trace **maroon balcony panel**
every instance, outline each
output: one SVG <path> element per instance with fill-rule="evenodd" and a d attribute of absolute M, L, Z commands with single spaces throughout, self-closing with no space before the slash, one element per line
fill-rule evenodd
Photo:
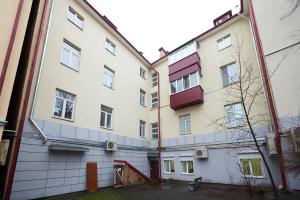
<path fill-rule="evenodd" d="M 196 62 L 196 64 L 193 64 L 192 66 L 185 68 L 184 69 L 170 75 L 169 76 L 169 81 L 171 82 L 175 80 L 179 79 L 185 76 L 186 75 L 187 75 L 200 70 L 199 66 Z"/>
<path fill-rule="evenodd" d="M 172 109 L 177 110 L 185 107 L 194 105 L 198 104 L 203 103 L 203 91 L 201 87 L 202 86 L 197 86 L 190 89 L 174 94 L 170 96 L 170 105 Z"/>
<path fill-rule="evenodd" d="M 199 56 L 197 52 L 194 53 L 190 55 L 185 58 L 182 59 L 171 65 L 169 65 L 169 77 L 172 73 L 173 74 L 188 67 L 189 67 L 194 64 L 198 64 L 200 69 L 200 60 Z"/>

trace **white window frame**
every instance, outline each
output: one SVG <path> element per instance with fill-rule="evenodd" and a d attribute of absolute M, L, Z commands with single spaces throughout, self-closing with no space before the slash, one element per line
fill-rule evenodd
<path fill-rule="evenodd" d="M 174 52 L 169 55 L 168 58 L 169 65 L 170 65 L 177 62 L 178 61 L 196 52 L 197 52 L 197 42 L 195 41 L 192 42 L 186 45 Z"/>
<path fill-rule="evenodd" d="M 175 168 L 175 163 L 174 158 L 164 158 L 163 161 L 164 169 L 164 173 L 169 174 L 175 174 L 176 169 Z M 171 167 L 171 165 L 172 167 L 171 162 L 173 162 L 174 170 L 174 172 L 171 171 Z M 167 171 L 167 164 L 168 166 L 170 170 L 170 171 Z"/>
<path fill-rule="evenodd" d="M 63 41 L 63 45 L 61 55 L 61 63 L 66 66 L 76 71 L 79 71 L 80 59 L 81 52 L 80 48 L 77 47 L 68 41 L 64 39 Z M 77 56 L 77 66 L 72 66 L 72 58 L 73 56 Z M 63 57 L 64 59 L 64 50 L 68 52 L 68 59 L 67 63 L 65 63 Z"/>
<path fill-rule="evenodd" d="M 139 123 L 139 134 L 140 138 L 146 138 L 146 122 L 142 120 L 140 120 Z"/>
<path fill-rule="evenodd" d="M 62 119 L 70 121 L 74 121 L 75 108 L 76 100 L 76 95 L 73 94 L 60 89 L 56 89 L 55 92 L 55 96 L 53 112 L 53 117 L 56 118 Z M 57 99 L 59 99 L 63 101 L 62 115 L 60 116 L 55 115 L 55 111 L 56 103 Z M 65 117 L 66 108 L 67 102 L 71 102 L 73 104 L 72 115 L 71 119 Z M 57 95 L 57 92 L 60 92 L 73 96 L 73 100 L 67 98 L 61 97 Z"/>
<path fill-rule="evenodd" d="M 217 44 L 218 48 L 219 51 L 224 49 L 232 45 L 231 36 L 230 34 L 227 35 L 217 40 Z"/>
<path fill-rule="evenodd" d="M 224 109 L 226 114 L 227 124 L 228 128 L 232 128 L 245 126 L 246 125 L 245 114 L 241 103 L 239 102 L 230 104 L 224 106 Z M 238 120 L 243 120 L 243 123 L 237 124 Z M 238 110 L 236 107 L 236 106 L 240 106 L 242 108 Z M 233 119 L 235 120 L 231 121 L 231 117 L 235 118 Z M 235 111 L 240 111 L 240 113 L 238 112 Z M 240 118 L 237 117 L 240 116 Z"/>
<path fill-rule="evenodd" d="M 239 78 L 237 66 L 235 62 L 231 63 L 221 67 L 220 69 L 222 82 L 223 83 L 223 87 L 224 87 L 231 84 L 238 82 L 239 82 Z M 225 70 L 226 70 L 227 76 L 226 78 L 223 72 Z M 227 81 L 228 83 L 224 82 Z M 233 71 L 233 75 L 232 73 Z M 225 80 L 226 79 L 228 80 Z"/>
<path fill-rule="evenodd" d="M 107 38 L 106 37 L 105 45 L 105 49 L 115 56 L 116 54 L 116 46 L 112 41 Z"/>
<path fill-rule="evenodd" d="M 194 163 L 192 158 L 190 159 L 180 159 L 181 170 L 181 174 L 186 175 L 194 175 Z M 188 163 L 189 162 L 193 163 L 192 164 L 192 166 L 193 172 L 189 173 L 188 166 L 187 162 Z M 183 171 L 183 163 L 186 163 L 186 164 L 185 167 L 186 172 Z"/>
<path fill-rule="evenodd" d="M 100 121 L 100 127 L 106 129 L 112 129 L 113 125 L 113 108 L 110 107 L 102 104 L 101 106 Z M 103 113 L 105 117 L 104 118 L 104 126 L 101 126 L 101 117 L 102 113 Z M 110 111 L 112 112 L 108 112 L 104 110 L 102 110 L 102 106 L 106 107 L 112 110 Z M 111 121 L 110 126 L 110 127 L 108 126 L 107 119 L 108 117 L 106 116 L 110 116 Z"/>
<path fill-rule="evenodd" d="M 170 95 L 173 95 L 184 91 L 198 86 L 200 85 L 200 72 L 198 71 L 191 73 L 179 79 L 175 80 L 171 82 L 170 83 Z M 197 84 L 192 86 L 192 83 L 191 78 L 192 74 L 196 74 L 197 76 Z M 189 82 L 189 87 L 187 88 L 184 87 L 184 77 L 185 77 L 188 76 Z M 175 82 L 175 92 L 172 92 L 172 83 Z M 182 89 L 183 90 L 178 90 L 179 86 L 180 85 Z"/>
<path fill-rule="evenodd" d="M 152 123 L 151 124 L 151 139 L 157 140 L 158 138 L 159 130 L 158 123 L 156 122 Z M 155 137 L 154 139 L 153 135 L 157 135 L 156 139 Z M 156 127 L 152 127 L 155 125 L 156 125 Z"/>
<path fill-rule="evenodd" d="M 182 135 L 186 135 L 191 134 L 191 114 L 187 114 L 183 115 L 180 115 L 179 118 L 179 134 Z M 184 123 L 184 126 L 185 132 L 181 132 L 182 128 L 181 130 L 182 123 Z M 190 127 L 189 127 L 190 129 L 190 133 L 188 130 L 187 126 L 187 122 L 189 122 Z M 189 120 L 181 120 L 185 117 L 189 117 Z"/>
<path fill-rule="evenodd" d="M 158 94 L 159 93 L 155 92 L 151 94 L 151 108 L 154 109 L 158 108 Z M 156 97 L 154 96 L 156 93 Z"/>
<path fill-rule="evenodd" d="M 152 83 L 152 87 L 154 87 L 158 85 L 158 73 L 153 73 L 152 75 L 151 73 Z"/>
<path fill-rule="evenodd" d="M 260 161 L 260 169 L 261 167 L 262 176 L 254 176 L 253 173 L 252 163 L 250 161 L 249 163 L 250 171 L 250 175 L 246 175 L 242 174 L 244 176 L 251 178 L 263 178 L 265 177 L 264 172 L 263 162 L 261 156 L 257 155 L 242 155 L 244 156 L 239 156 L 239 164 L 242 170 L 243 170 L 242 161 L 242 160 L 255 159 L 259 159 Z"/>
<path fill-rule="evenodd" d="M 140 67 L 140 77 L 143 77 L 141 78 L 146 79 L 146 70 L 144 68 Z"/>
<path fill-rule="evenodd" d="M 68 14 L 67 19 L 75 25 L 82 30 L 83 30 L 84 24 L 84 18 L 80 15 L 71 7 L 69 7 L 68 12 Z"/>
<path fill-rule="evenodd" d="M 114 89 L 114 84 L 115 72 L 111 69 L 105 65 L 104 64 L 103 79 L 103 85 L 111 89 Z M 111 82 L 111 87 L 110 84 L 110 80 Z M 105 81 L 106 79 L 106 83 Z"/>
<path fill-rule="evenodd" d="M 146 106 L 146 92 L 144 90 L 140 89 L 140 105 L 144 106 L 145 108 Z"/>

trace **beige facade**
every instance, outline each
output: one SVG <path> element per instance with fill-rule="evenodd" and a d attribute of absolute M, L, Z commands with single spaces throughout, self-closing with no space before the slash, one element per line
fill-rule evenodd
<path fill-rule="evenodd" d="M 0 121 L 6 121 L 6 119 L 9 103 L 11 99 L 11 96 L 16 73 L 18 67 L 20 55 L 22 47 L 24 40 L 26 28 L 32 1 L 30 0 L 26 0 L 23 5 L 20 14 L 19 22 L 16 26 L 16 31 L 13 30 L 17 13 L 19 2 L 18 0 L 7 1 L 1 0 L 0 3 L 1 9 L 6 11 L 0 13 L 0 23 L 1 27 L 6 27 L 1 30 L 1 35 L 0 42 L 1 46 L 0 51 L 0 68 L 1 78 L 5 76 L 3 83 L 2 89 L 0 95 Z M 7 65 L 7 70 L 4 74 L 4 64 L 6 55 L 10 55 Z M 0 125 L 0 141 L 1 143 L 2 134 L 5 126 Z M 11 40 L 12 47 L 10 54 L 8 48 Z M 15 35 L 14 40 L 12 35 L 15 31 Z"/>
<path fill-rule="evenodd" d="M 261 40 L 265 56 L 267 67 L 269 71 L 271 86 L 275 103 L 277 113 L 279 118 L 299 117 L 300 106 L 299 102 L 300 94 L 299 86 L 300 82 L 298 75 L 300 72 L 299 66 L 300 46 L 299 47 L 300 36 L 299 32 L 300 28 L 300 11 L 298 7 L 292 12 L 294 2 L 286 3 L 288 2 L 283 0 L 275 1 L 268 0 L 266 1 L 260 1 L 254 0 L 253 3 L 254 11 Z M 299 125 L 299 120 L 294 120 L 289 126 L 295 126 Z M 271 4 L 271 9 L 265 9 L 265 7 L 270 6 Z"/>
<path fill-rule="evenodd" d="M 191 135 L 212 133 L 219 130 L 226 129 L 225 127 L 218 126 L 214 121 L 226 115 L 224 108 L 225 104 L 229 104 L 227 91 L 230 90 L 231 85 L 223 87 L 221 72 L 221 67 L 236 61 L 235 57 L 235 48 L 237 47 L 237 43 L 244 43 L 241 52 L 243 61 L 251 61 L 255 72 L 252 77 L 258 76 L 259 72 L 253 41 L 248 21 L 240 17 L 231 23 L 225 25 L 220 29 L 214 31 L 197 39 L 199 45 L 198 54 L 200 55 L 202 76 L 200 79 L 200 84 L 204 91 L 204 103 L 175 111 L 170 108 L 170 90 L 168 72 L 168 61 L 166 59 L 154 67 L 159 71 L 161 80 L 161 107 L 162 139 L 169 138 L 179 137 L 179 116 L 187 114 L 191 114 Z M 268 124 L 268 113 L 263 94 L 256 100 L 260 102 L 254 109 L 256 114 L 260 113 L 261 117 L 254 119 L 262 122 L 260 125 Z M 218 50 L 217 45 L 217 40 L 229 34 L 231 35 L 232 45 L 222 50 Z M 251 87 L 258 88 L 261 84 L 261 80 L 260 79 Z M 156 121 L 156 114 L 151 112 L 151 121 Z M 232 98 L 232 104 L 239 100 L 235 98 Z"/>

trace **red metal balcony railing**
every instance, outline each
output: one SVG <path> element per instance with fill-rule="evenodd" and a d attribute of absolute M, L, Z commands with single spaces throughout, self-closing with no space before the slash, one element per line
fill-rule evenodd
<path fill-rule="evenodd" d="M 203 103 L 204 99 L 203 98 L 203 90 L 200 85 L 195 87 L 191 88 L 178 93 L 176 93 L 170 96 L 170 105 L 172 109 L 177 110 L 185 107 L 194 105 L 198 104 Z"/>

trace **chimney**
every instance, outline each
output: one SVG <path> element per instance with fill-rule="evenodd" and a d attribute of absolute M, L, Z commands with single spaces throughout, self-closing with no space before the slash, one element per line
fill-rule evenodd
<path fill-rule="evenodd" d="M 158 49 L 160 53 L 160 58 L 164 57 L 166 54 L 167 56 L 167 53 L 169 52 L 165 51 L 166 50 L 162 47 Z"/>

